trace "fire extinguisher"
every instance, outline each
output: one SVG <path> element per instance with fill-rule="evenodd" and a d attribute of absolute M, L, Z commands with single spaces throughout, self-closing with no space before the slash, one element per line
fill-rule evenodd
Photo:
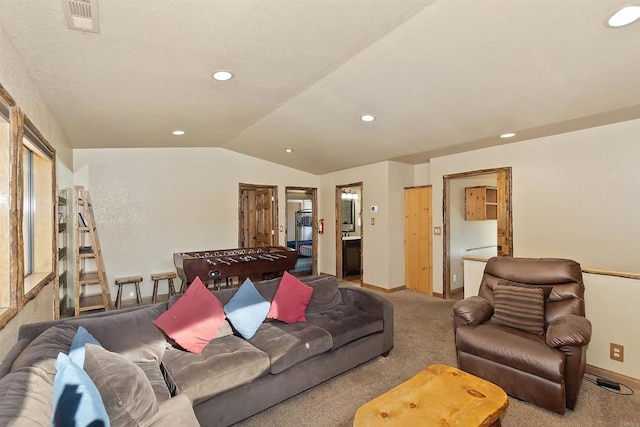
<path fill-rule="evenodd" d="M 323 234 L 324 232 L 324 219 L 320 219 L 318 222 L 318 232 L 319 234 Z"/>

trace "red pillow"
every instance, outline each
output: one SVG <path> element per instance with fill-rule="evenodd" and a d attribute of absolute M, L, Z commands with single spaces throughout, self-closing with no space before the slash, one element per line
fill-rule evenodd
<path fill-rule="evenodd" d="M 270 318 L 280 320 L 286 323 L 305 322 L 305 311 L 313 292 L 313 288 L 301 282 L 297 278 L 285 271 L 278 288 L 272 301 L 270 310 L 266 317 Z"/>
<path fill-rule="evenodd" d="M 222 304 L 207 288 L 197 276 L 185 293 L 165 312 L 153 321 L 165 334 L 185 349 L 193 353 L 200 354 L 205 346 L 210 342 L 223 325 L 225 316 Z"/>

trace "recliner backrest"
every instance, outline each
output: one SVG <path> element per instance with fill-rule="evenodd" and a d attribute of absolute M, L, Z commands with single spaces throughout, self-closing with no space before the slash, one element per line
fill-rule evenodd
<path fill-rule="evenodd" d="M 550 323 L 556 318 L 566 314 L 585 315 L 584 300 L 584 286 L 580 264 L 573 260 L 550 258 L 526 258 L 494 257 L 487 261 L 479 291 L 479 295 L 494 305 L 493 286 L 503 280 L 527 286 L 548 287 L 552 288 L 546 308 L 546 324 Z"/>

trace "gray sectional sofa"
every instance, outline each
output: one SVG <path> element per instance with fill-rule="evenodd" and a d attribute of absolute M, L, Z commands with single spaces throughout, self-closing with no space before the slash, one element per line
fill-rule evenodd
<path fill-rule="evenodd" d="M 69 350 L 71 334 L 64 328 L 76 328 L 82 325 L 109 351 L 122 355 L 142 368 L 155 394 L 159 409 L 152 418 L 144 422 L 149 425 L 184 425 L 221 426 L 233 424 L 380 355 L 387 355 L 393 346 L 393 305 L 384 298 L 368 291 L 352 287 L 338 287 L 338 280 L 332 276 L 313 276 L 300 279 L 314 289 L 305 313 L 307 322 L 287 323 L 266 319 L 251 339 L 246 340 L 233 331 L 227 323 L 199 355 L 185 351 L 172 344 L 152 322 L 181 296 L 175 295 L 166 303 L 96 314 L 77 318 L 21 326 L 17 343 L 0 366 L 0 426 L 16 420 L 15 425 L 49 425 L 51 414 L 51 384 L 56 354 Z M 273 300 L 280 278 L 255 283 L 257 289 L 267 302 Z M 237 288 L 212 291 L 223 305 L 230 301 Z M 20 395 L 33 393 L 34 382 L 25 379 L 33 375 L 46 379 L 39 382 L 38 399 L 27 399 Z M 27 384 L 21 392 L 12 385 L 16 380 Z"/>

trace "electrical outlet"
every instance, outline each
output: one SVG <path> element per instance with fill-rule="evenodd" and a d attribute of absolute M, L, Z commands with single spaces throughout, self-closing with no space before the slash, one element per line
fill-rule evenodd
<path fill-rule="evenodd" d="M 624 358 L 624 349 L 623 345 L 612 343 L 610 343 L 610 358 L 613 360 L 620 361 L 618 362 L 623 362 Z"/>

